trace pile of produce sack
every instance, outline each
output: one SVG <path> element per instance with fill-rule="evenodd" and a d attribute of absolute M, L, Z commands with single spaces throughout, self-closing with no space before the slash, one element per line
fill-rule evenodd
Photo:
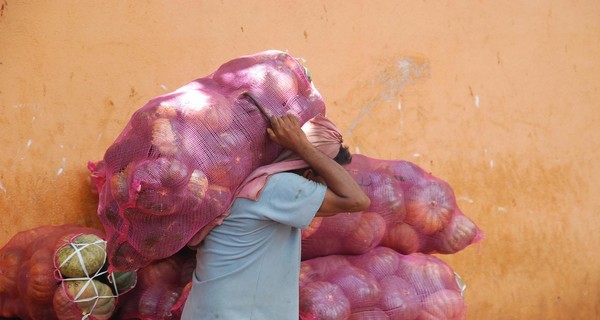
<path fill-rule="evenodd" d="M 106 245 L 103 233 L 96 229 L 68 224 L 57 226 L 43 226 L 17 233 L 0 251 L 0 317 L 17 317 L 21 319 L 52 319 L 67 320 L 84 318 L 101 320 L 110 319 L 118 306 L 118 297 L 134 287 L 137 280 L 136 272 L 108 272 Z"/>

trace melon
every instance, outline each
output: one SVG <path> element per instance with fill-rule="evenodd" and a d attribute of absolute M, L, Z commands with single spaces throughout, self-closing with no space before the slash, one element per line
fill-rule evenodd
<path fill-rule="evenodd" d="M 62 285 L 56 289 L 53 300 L 53 307 L 59 320 L 77 320 L 84 319 L 109 320 L 115 311 L 116 301 L 109 286 L 99 281 L 90 279 L 91 280 L 73 280 L 63 281 Z"/>
<path fill-rule="evenodd" d="M 93 277 L 102 267 L 106 260 L 106 242 L 95 234 L 82 234 L 70 240 L 70 236 L 63 238 L 65 244 L 58 249 L 55 254 L 55 264 L 63 277 L 68 278 Z"/>

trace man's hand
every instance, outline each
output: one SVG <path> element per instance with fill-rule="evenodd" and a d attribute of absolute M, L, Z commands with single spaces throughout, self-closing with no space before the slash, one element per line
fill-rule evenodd
<path fill-rule="evenodd" d="M 370 206 L 370 200 L 368 197 L 344 168 L 312 145 L 302 130 L 296 117 L 292 115 L 285 115 L 280 117 L 271 117 L 270 119 L 272 128 L 267 129 L 270 139 L 300 156 L 324 181 L 328 188 L 326 192 L 325 197 L 316 216 L 328 216 L 342 212 L 354 212 L 364 210 Z"/>
<path fill-rule="evenodd" d="M 273 116 L 270 118 L 271 128 L 266 129 L 271 140 L 284 147 L 297 153 L 301 153 L 302 150 L 308 147 L 312 147 L 300 125 L 298 119 L 293 115 L 287 114 L 280 117 Z"/>

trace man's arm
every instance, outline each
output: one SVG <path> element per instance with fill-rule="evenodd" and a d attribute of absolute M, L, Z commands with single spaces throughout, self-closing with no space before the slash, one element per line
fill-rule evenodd
<path fill-rule="evenodd" d="M 301 128 L 296 117 L 292 115 L 286 115 L 279 117 L 271 117 L 270 119 L 272 128 L 267 129 L 270 138 L 275 142 L 299 155 L 314 170 L 322 177 L 327 186 L 326 194 L 323 202 L 316 216 L 329 216 L 343 212 L 351 212 L 362 211 L 370 206 L 370 200 L 368 197 L 343 167 L 317 149 L 309 142 Z"/>

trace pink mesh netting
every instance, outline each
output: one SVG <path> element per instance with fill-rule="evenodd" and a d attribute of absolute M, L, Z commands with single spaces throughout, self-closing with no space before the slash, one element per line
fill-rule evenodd
<path fill-rule="evenodd" d="M 191 287 L 191 282 L 196 262 L 195 251 L 184 248 L 179 252 L 167 258 L 154 261 L 137 271 L 138 277 L 138 282 L 135 288 L 122 296 L 121 302 L 115 316 L 119 319 L 171 320 L 180 319 L 181 315 Z"/>
<path fill-rule="evenodd" d="M 365 254 L 352 256 L 334 255 L 306 260 L 302 262 L 300 276 L 300 320 L 376 319 L 405 320 L 458 320 L 466 318 L 466 306 L 462 294 L 464 288 L 455 272 L 443 261 L 431 255 L 417 253 L 409 255 L 403 255 L 389 248 L 377 247 Z"/>
<path fill-rule="evenodd" d="M 408 254 L 417 252 L 450 254 L 455 253 L 482 239 L 483 233 L 474 222 L 465 215 L 457 205 L 452 188 L 444 181 L 426 172 L 413 163 L 401 160 L 381 160 L 362 155 L 354 155 L 351 164 L 344 166 L 371 199 L 371 206 L 363 212 L 342 213 L 329 217 L 316 217 L 302 233 L 302 259 L 306 259 L 334 254 L 362 254 L 379 245 L 389 247 L 403 254 Z"/>
<path fill-rule="evenodd" d="M 106 151 L 103 160 L 88 163 L 99 194 L 98 214 L 107 234 L 107 249 L 111 267 L 120 270 L 135 270 L 153 261 L 171 256 L 183 247 L 201 229 L 217 218 L 224 215 L 232 200 L 232 193 L 252 170 L 273 161 L 281 151 L 281 147 L 269 141 L 266 131 L 268 120 L 264 114 L 279 115 L 289 113 L 298 116 L 301 125 L 318 114 L 325 114 L 325 105 L 302 65 L 287 53 L 276 51 L 267 51 L 230 60 L 208 76 L 195 80 L 173 92 L 153 99 L 133 114 L 129 122 L 113 144 Z"/>

